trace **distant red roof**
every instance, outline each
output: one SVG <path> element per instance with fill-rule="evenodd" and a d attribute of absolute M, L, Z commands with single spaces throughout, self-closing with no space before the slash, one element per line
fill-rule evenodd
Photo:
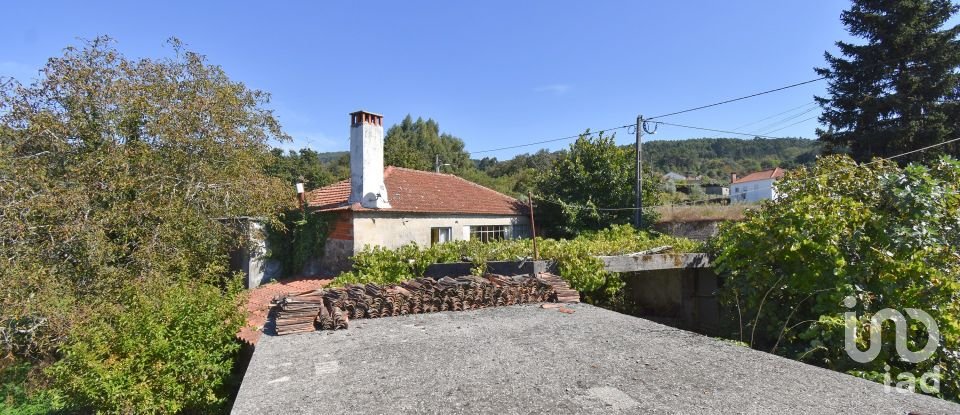
<path fill-rule="evenodd" d="M 450 174 L 435 173 L 390 166 L 384 170 L 384 179 L 391 208 L 383 209 L 362 208 L 357 202 L 352 205 L 346 204 L 350 194 L 350 179 L 308 192 L 306 196 L 308 207 L 321 211 L 341 210 L 434 213 L 455 213 L 509 215 L 526 215 L 526 208 L 520 201 L 480 185 Z"/>
<path fill-rule="evenodd" d="M 741 177 L 736 180 L 731 183 L 735 184 L 760 180 L 773 179 L 778 179 L 784 177 L 785 171 L 778 167 L 778 168 L 751 173 L 745 176 Z"/>

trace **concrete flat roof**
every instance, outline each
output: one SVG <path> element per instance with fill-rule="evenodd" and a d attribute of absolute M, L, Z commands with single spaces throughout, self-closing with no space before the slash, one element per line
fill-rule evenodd
<path fill-rule="evenodd" d="M 573 305 L 574 315 L 532 305 L 525 305 L 460 312 L 447 312 L 353 321 L 349 330 L 282 336 L 263 336 L 258 343 L 233 408 L 233 414 L 368 413 L 686 413 L 696 414 L 735 413 L 822 413 L 907 414 L 960 413 L 960 405 L 917 394 L 886 391 L 883 385 L 641 319 L 586 305 Z"/>

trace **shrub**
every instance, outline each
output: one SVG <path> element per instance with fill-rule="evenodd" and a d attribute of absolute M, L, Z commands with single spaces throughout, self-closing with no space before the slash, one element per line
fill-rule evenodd
<path fill-rule="evenodd" d="M 227 324 L 227 301 L 219 297 L 227 279 L 228 251 L 247 239 L 214 218 L 271 217 L 293 201 L 282 181 L 264 173 L 271 161 L 270 142 L 287 139 L 268 107 L 266 94 L 229 79 L 224 70 L 172 40 L 170 53 L 158 59 L 124 57 L 107 38 L 97 38 L 48 60 L 36 81 L 26 86 L 5 78 L 0 84 L 0 356 L 53 365 L 60 386 L 73 406 L 88 410 L 139 412 L 205 405 L 221 399 L 211 394 L 221 370 L 230 366 L 228 344 L 236 323 Z M 51 384 L 38 365 L 31 365 L 25 391 Z"/>
<path fill-rule="evenodd" d="M 48 414 L 63 409 L 63 398 L 54 391 L 44 388 L 39 388 L 32 384 L 30 376 L 39 372 L 34 368 L 40 364 L 10 358 L 0 359 L 0 415 L 17 415 Z"/>
<path fill-rule="evenodd" d="M 238 303 L 239 283 L 225 293 L 204 283 L 178 282 L 171 284 L 158 278 L 131 287 L 122 305 L 102 309 L 106 314 L 74 328 L 69 341 L 62 349 L 62 358 L 49 369 L 56 387 L 68 397 L 72 410 L 85 411 L 136 413 L 174 413 L 188 410 L 203 411 L 216 409 L 226 401 L 220 389 L 230 374 L 239 344 L 234 337 L 244 321 Z"/>
<path fill-rule="evenodd" d="M 960 162 L 946 157 L 927 167 L 912 164 L 902 169 L 890 161 L 859 165 L 843 155 L 820 159 L 812 169 L 801 169 L 789 174 L 778 186 L 783 198 L 765 203 L 758 209 L 748 211 L 743 222 L 726 224 L 714 242 L 716 269 L 727 277 L 720 297 L 736 321 L 733 337 L 760 348 L 819 365 L 873 379 L 883 378 L 888 366 L 893 379 L 908 371 L 917 376 L 936 367 L 944 377 L 940 387 L 944 396 L 957 400 L 960 378 L 956 353 L 960 332 L 960 280 Z M 879 310 L 917 308 L 932 314 L 942 335 L 935 356 L 915 366 L 900 359 L 895 350 L 892 327 L 884 331 L 881 356 L 865 365 L 848 358 L 844 348 L 844 312 L 851 311 L 842 302 L 848 295 L 857 299 L 860 350 L 869 344 L 869 318 Z M 909 342 L 914 351 L 926 345 L 927 333 L 922 324 L 910 323 Z"/>

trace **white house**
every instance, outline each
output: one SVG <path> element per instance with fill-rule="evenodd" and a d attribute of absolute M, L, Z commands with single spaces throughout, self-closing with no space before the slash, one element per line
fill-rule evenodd
<path fill-rule="evenodd" d="M 768 199 L 776 199 L 778 196 L 774 185 L 776 181 L 784 176 L 784 170 L 779 168 L 751 173 L 741 178 L 734 174 L 731 175 L 730 196 L 731 203 L 744 202 L 755 202 Z"/>
<path fill-rule="evenodd" d="M 349 267 L 349 257 L 367 246 L 379 246 L 394 248 L 413 242 L 423 246 L 455 240 L 491 240 L 526 237 L 530 234 L 528 210 L 524 204 L 513 198 L 453 175 L 415 170 L 390 166 L 384 168 L 382 115 L 361 111 L 351 113 L 350 179 L 311 191 L 305 197 L 308 208 L 314 212 L 330 214 L 333 219 L 325 246 L 323 258 L 319 262 L 319 273 L 333 273 Z"/>

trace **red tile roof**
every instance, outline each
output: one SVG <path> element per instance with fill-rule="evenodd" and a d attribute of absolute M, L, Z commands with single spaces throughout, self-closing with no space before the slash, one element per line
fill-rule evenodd
<path fill-rule="evenodd" d="M 736 180 L 731 183 L 736 184 L 746 182 L 769 179 L 778 179 L 783 177 L 785 173 L 784 170 L 778 167 L 774 169 L 751 173 L 745 176 L 741 177 Z"/>
<path fill-rule="evenodd" d="M 525 205 L 513 198 L 454 175 L 429 172 L 389 166 L 384 170 L 384 179 L 391 208 L 385 209 L 370 209 L 361 207 L 357 202 L 348 207 L 347 203 L 350 193 L 350 179 L 308 192 L 306 196 L 308 206 L 319 211 L 325 211 L 347 209 L 355 211 L 382 211 L 432 213 L 451 213 L 513 215 L 526 215 Z"/>

